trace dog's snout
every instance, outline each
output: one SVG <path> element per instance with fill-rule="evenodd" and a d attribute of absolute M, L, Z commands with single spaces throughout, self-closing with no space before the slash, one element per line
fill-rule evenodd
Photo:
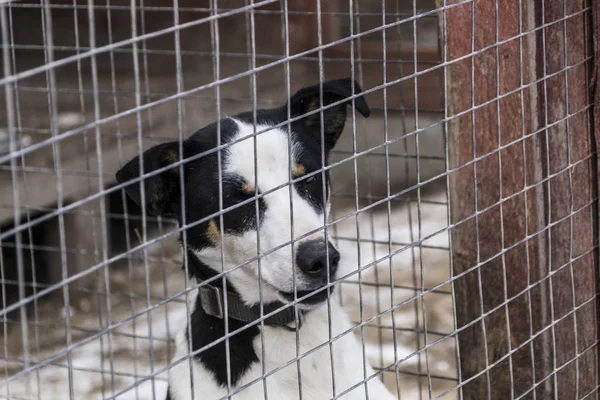
<path fill-rule="evenodd" d="M 315 278 L 320 278 L 325 279 L 329 271 L 329 276 L 333 276 L 337 270 L 338 265 L 340 258 L 340 254 L 331 244 L 322 240 L 310 240 L 299 245 L 296 255 L 297 264 L 301 271 L 310 277 Z"/>

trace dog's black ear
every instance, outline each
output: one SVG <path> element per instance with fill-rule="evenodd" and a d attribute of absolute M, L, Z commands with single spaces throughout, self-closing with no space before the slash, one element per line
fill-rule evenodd
<path fill-rule="evenodd" d="M 339 102 L 347 98 L 347 100 L 335 106 L 323 110 L 324 121 L 323 125 L 325 137 L 325 143 L 328 149 L 333 148 L 344 128 L 346 117 L 346 106 L 352 102 L 351 98 L 353 94 L 352 86 L 353 82 L 351 78 L 327 81 L 322 84 L 322 104 L 323 108 L 333 103 Z M 290 100 L 290 106 L 292 118 L 298 116 L 317 110 L 321 107 L 321 99 L 320 85 L 318 84 L 313 86 L 304 88 L 295 93 Z M 315 135 L 315 140 L 320 140 L 321 124 L 321 113 L 317 112 L 299 120 L 298 123 L 304 124 L 315 131 L 319 135 Z M 365 118 L 371 114 L 369 108 L 362 95 L 354 98 L 354 106 Z M 358 83 L 354 80 L 354 95 L 362 94 L 362 89 Z"/>
<path fill-rule="evenodd" d="M 180 185 L 180 166 L 178 164 L 170 168 L 144 179 L 144 199 L 142 203 L 141 180 L 132 183 L 124 187 L 126 192 L 134 202 L 140 206 L 145 205 L 148 212 L 157 216 L 169 215 L 173 214 L 176 201 L 179 197 Z M 179 142 L 175 141 L 158 145 L 147 150 L 142 154 L 143 160 L 143 173 L 146 174 L 166 167 L 180 160 L 179 153 Z M 129 161 L 129 162 L 116 173 L 116 178 L 119 183 L 126 183 L 140 176 L 140 155 Z M 186 145 L 184 141 L 184 155 Z"/>

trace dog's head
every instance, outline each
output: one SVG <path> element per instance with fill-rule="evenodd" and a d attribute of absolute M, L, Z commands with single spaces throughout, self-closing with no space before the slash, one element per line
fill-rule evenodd
<path fill-rule="evenodd" d="M 294 296 L 294 278 L 298 297 L 304 296 L 334 279 L 340 253 L 324 238 L 325 212 L 329 206 L 329 174 L 323 168 L 344 127 L 347 105 L 352 103 L 363 116 L 369 116 L 370 111 L 362 96 L 351 99 L 352 95 L 361 93 L 360 86 L 349 78 L 322 83 L 322 93 L 319 85 L 304 88 L 292 96 L 289 104 L 279 108 L 257 111 L 256 124 L 252 112 L 225 119 L 202 129 L 183 142 L 170 142 L 151 148 L 125 165 L 116 175 L 120 184 L 140 178 L 140 171 L 151 175 L 144 178 L 144 188 L 137 181 L 125 187 L 127 194 L 150 213 L 159 216 L 173 216 L 189 226 L 185 243 L 197 258 L 216 272 L 233 269 L 228 279 L 248 304 L 259 302 L 258 277 L 262 279 L 263 301 L 291 301 Z M 323 290 L 303 302 L 306 306 L 321 302 L 327 298 L 327 291 Z M 290 110 L 292 123 L 286 124 Z"/>

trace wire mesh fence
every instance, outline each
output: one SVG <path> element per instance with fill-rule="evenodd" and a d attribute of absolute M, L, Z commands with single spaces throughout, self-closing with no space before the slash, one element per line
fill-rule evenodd
<path fill-rule="evenodd" d="M 592 123 L 592 6 L 585 1 L 520 0 L 508 3 L 484 0 L 441 1 L 149 0 L 131 1 L 0 1 L 3 76 L 0 80 L 0 189 L 1 399 L 176 399 L 384 398 L 381 381 L 394 398 L 588 399 L 597 397 L 597 292 L 596 155 Z M 331 81 L 349 76 L 347 87 Z"/>

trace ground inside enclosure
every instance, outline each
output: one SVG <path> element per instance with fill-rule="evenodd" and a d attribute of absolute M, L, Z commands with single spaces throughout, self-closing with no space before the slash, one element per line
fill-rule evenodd
<path fill-rule="evenodd" d="M 155 380 L 143 380 L 148 375 L 163 369 L 173 354 L 173 335 L 185 321 L 184 296 L 178 294 L 184 290 L 185 283 L 178 264 L 179 251 L 174 239 L 155 243 L 148 251 L 147 266 L 140 259 L 110 271 L 110 298 L 90 294 L 74 306 L 71 321 L 71 342 L 78 345 L 67 357 L 65 350 L 64 310 L 55 303 L 39 301 L 36 312 L 28 319 L 27 344 L 23 342 L 23 331 L 18 323 L 7 324 L 11 327 L 3 341 L 4 352 L 0 368 L 7 377 L 17 377 L 3 386 L 0 397 L 14 399 L 61 399 L 67 397 L 71 378 L 75 398 L 100 399 L 120 392 L 119 399 L 142 399 L 163 398 L 166 388 L 167 372 L 158 373 Z M 354 217 L 348 217 L 333 226 L 333 232 L 343 257 L 340 275 L 345 277 L 337 292 L 354 322 L 368 320 L 377 315 L 381 316 L 370 321 L 363 330 L 368 358 L 374 366 L 389 365 L 399 359 L 397 379 L 393 370 L 384 374 L 385 383 L 394 391 L 398 382 L 403 399 L 416 399 L 439 395 L 456 385 L 455 338 L 445 336 L 454 330 L 452 299 L 449 285 L 443 283 L 449 279 L 449 266 L 446 197 L 444 187 L 421 193 L 421 202 L 393 201 L 389 210 L 386 202 Z M 354 208 L 336 208 L 332 220 L 353 214 Z M 161 301 L 172 296 L 178 296 L 166 305 L 155 306 Z M 109 325 L 114 326 L 112 333 L 98 334 Z M 98 275 L 99 291 L 107 286 Z M 42 368 L 29 368 L 45 360 Z M 456 398 L 455 392 L 450 392 L 445 398 Z M 422 237 L 421 246 L 411 245 Z M 395 311 L 380 314 L 392 306 Z M 360 328 L 354 332 L 360 338 Z"/>

